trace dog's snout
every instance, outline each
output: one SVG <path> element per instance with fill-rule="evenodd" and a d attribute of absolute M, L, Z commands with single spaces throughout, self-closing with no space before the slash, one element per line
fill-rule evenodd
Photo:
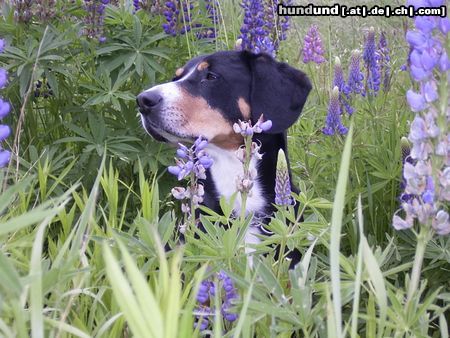
<path fill-rule="evenodd" d="M 144 92 L 138 95 L 137 98 L 137 103 L 140 108 L 144 111 L 149 111 L 156 108 L 162 101 L 163 99 L 161 95 L 157 92 L 147 91 L 149 92 Z"/>

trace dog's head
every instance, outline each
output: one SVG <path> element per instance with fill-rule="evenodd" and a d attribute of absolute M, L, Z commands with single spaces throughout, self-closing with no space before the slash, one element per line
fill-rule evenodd
<path fill-rule="evenodd" d="M 184 139 L 193 139 L 201 135 L 207 138 L 209 142 L 223 148 L 233 148 L 241 143 L 240 136 L 234 133 L 232 125 L 239 120 L 251 120 L 254 124 L 263 113 L 266 120 L 272 120 L 273 125 L 269 133 L 281 133 L 293 124 L 299 116 L 312 86 L 304 73 L 283 63 L 277 62 L 266 54 L 254 54 L 247 52 L 227 51 L 194 58 L 176 71 L 176 75 L 171 82 L 155 86 L 138 95 L 137 100 L 144 128 L 156 139 L 160 141 L 178 142 Z"/>

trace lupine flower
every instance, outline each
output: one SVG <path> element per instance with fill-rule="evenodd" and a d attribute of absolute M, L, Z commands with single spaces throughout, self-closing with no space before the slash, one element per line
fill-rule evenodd
<path fill-rule="evenodd" d="M 350 102 L 350 92 L 348 87 L 346 83 L 345 82 L 344 75 L 340 60 L 337 56 L 335 59 L 334 71 L 333 86 L 337 86 L 339 90 L 339 99 L 342 106 L 345 107 L 346 111 L 351 115 L 354 111 L 354 110 L 350 105 L 349 100 Z"/>
<path fill-rule="evenodd" d="M 3 53 L 5 46 L 5 41 L 4 39 L 0 39 L 0 53 Z"/>
<path fill-rule="evenodd" d="M 290 16 L 277 16 L 277 10 L 278 6 L 281 2 L 278 0 L 267 0 L 264 2 L 265 10 L 265 28 L 268 33 L 265 44 L 269 46 L 269 40 L 273 49 L 272 53 L 275 54 L 279 47 L 280 41 L 286 40 L 287 36 L 287 32 L 290 27 Z M 284 5 L 288 6 L 292 5 L 293 1 L 289 0 L 288 1 L 284 1 Z"/>
<path fill-rule="evenodd" d="M 214 302 L 214 297 L 216 293 L 215 285 L 212 279 L 208 279 L 201 282 L 197 295 L 197 301 L 199 304 L 195 312 L 197 319 L 195 325 L 196 328 L 199 324 L 200 331 L 207 329 L 209 325 L 209 317 L 214 317 L 214 312 L 210 307 Z M 216 274 L 217 280 L 218 278 L 220 288 L 223 292 L 221 295 L 221 312 L 222 316 L 226 321 L 231 322 L 235 321 L 238 317 L 238 315 L 230 310 L 233 301 L 238 300 L 238 294 L 236 289 L 232 280 L 224 271 L 221 271 Z"/>
<path fill-rule="evenodd" d="M 136 12 L 140 9 L 140 0 L 133 0 L 133 5 L 135 13 Z"/>
<path fill-rule="evenodd" d="M 325 135 L 333 135 L 336 133 L 343 134 L 347 133 L 348 129 L 342 125 L 341 118 L 341 109 L 339 99 L 339 90 L 336 85 L 331 92 L 329 104 L 328 111 L 326 119 L 325 126 L 322 130 Z"/>
<path fill-rule="evenodd" d="M 380 72 L 382 75 L 383 90 L 386 91 L 389 89 L 390 75 L 390 52 L 388 47 L 387 42 L 386 36 L 384 32 L 382 32 L 379 39 L 378 48 L 377 55 L 378 53 L 378 62 L 380 66 Z"/>
<path fill-rule="evenodd" d="M 2 148 L 1 143 L 9 136 L 11 132 L 10 128 L 6 125 L 0 124 L 0 168 L 5 167 L 9 162 L 11 153 L 9 151 Z M 0 96 L 0 121 L 8 115 L 11 109 L 10 103 L 4 100 Z M 0 68 L 0 89 L 6 85 L 7 81 L 7 75 L 6 70 Z M 4 45 L 4 39 L 0 39 L 1 43 L 0 44 L 0 53 L 2 53 Z"/>
<path fill-rule="evenodd" d="M 259 160 L 263 157 L 259 152 L 261 146 L 251 140 L 254 134 L 268 131 L 272 126 L 272 120 L 266 120 L 265 122 L 262 114 L 253 127 L 251 122 L 239 121 L 232 126 L 236 134 L 241 134 L 244 138 L 244 144 L 236 151 L 236 155 L 243 165 L 243 175 L 238 175 L 236 185 L 238 191 L 242 194 L 250 194 L 254 181 L 256 179 L 257 173 L 255 169 L 250 168 L 250 162 L 252 158 Z M 250 156 L 247 156 L 248 152 Z"/>
<path fill-rule="evenodd" d="M 175 0 L 173 1 L 166 1 L 165 5 L 165 9 L 163 13 L 166 19 L 166 23 L 162 25 L 164 31 L 168 34 L 172 36 L 176 36 L 178 34 L 184 34 L 191 30 L 191 11 L 193 10 L 194 6 L 191 0 Z"/>
<path fill-rule="evenodd" d="M 40 20 L 43 21 L 47 21 L 55 16 L 56 11 L 55 10 L 56 4 L 56 0 L 34 0 L 35 4 L 36 4 L 35 13 Z"/>
<path fill-rule="evenodd" d="M 360 62 L 361 54 L 359 50 L 354 50 L 351 55 L 348 74 L 348 79 L 347 84 L 349 93 L 360 94 L 363 96 L 365 95 L 363 80 L 364 80 L 364 76 L 360 68 Z"/>
<path fill-rule="evenodd" d="M 291 189 L 289 174 L 286 157 L 284 152 L 281 148 L 278 153 L 275 183 L 275 204 L 284 206 L 292 204 Z"/>
<path fill-rule="evenodd" d="M 4 88 L 6 86 L 8 79 L 8 74 L 6 70 L 2 68 L 0 68 L 0 89 Z"/>
<path fill-rule="evenodd" d="M 264 5 L 262 0 L 244 0 L 241 5 L 244 10 L 244 17 L 243 24 L 240 29 L 242 42 L 241 46 L 243 50 L 255 51 L 258 47 L 260 51 L 264 51 L 265 47 L 261 45 L 265 38 L 269 33 L 265 26 L 265 14 Z"/>
<path fill-rule="evenodd" d="M 33 0 L 13 0 L 14 12 L 14 18 L 16 21 L 26 23 L 30 21 L 32 17 L 32 10 Z"/>
<path fill-rule="evenodd" d="M 212 24 L 212 27 L 207 27 L 203 28 L 200 32 L 197 33 L 197 37 L 200 39 L 203 38 L 207 38 L 212 39 L 216 37 L 216 32 L 219 22 L 219 18 L 218 14 L 219 4 L 217 0 L 205 0 L 205 5 L 206 13 Z"/>
<path fill-rule="evenodd" d="M 88 15 L 85 18 L 85 22 L 87 26 L 84 31 L 84 33 L 87 37 L 95 39 L 102 43 L 102 42 L 106 41 L 106 37 L 103 34 L 104 14 L 106 5 L 109 4 L 110 0 L 84 0 L 84 7 Z"/>
<path fill-rule="evenodd" d="M 250 122 L 243 121 L 239 120 L 238 122 L 233 124 L 233 129 L 235 132 L 240 134 L 245 137 L 246 136 L 251 136 L 255 133 L 259 133 L 267 131 L 272 127 L 272 122 L 273 121 L 269 120 L 264 121 L 263 115 L 261 115 L 257 122 L 253 127 Z"/>
<path fill-rule="evenodd" d="M 43 83 L 41 80 L 37 80 L 35 84 L 34 97 L 40 97 L 47 98 L 53 95 L 53 92 L 48 82 Z"/>
<path fill-rule="evenodd" d="M 193 145 L 189 148 L 179 142 L 179 147 L 176 152 L 177 154 L 177 158 L 175 158 L 176 165 L 167 167 L 169 172 L 177 177 L 179 181 L 187 178 L 189 179 L 189 185 L 187 188 L 181 187 L 174 187 L 171 192 L 174 198 L 183 201 L 182 206 L 182 211 L 188 219 L 189 218 L 194 215 L 195 210 L 190 210 L 191 208 L 185 200 L 190 200 L 193 207 L 196 208 L 199 204 L 203 202 L 204 188 L 202 184 L 198 183 L 198 179 L 206 179 L 206 170 L 212 166 L 213 161 L 206 152 L 205 148 L 207 147 L 208 142 L 200 136 L 195 141 Z M 183 224 L 180 228 L 180 232 L 184 232 L 186 224 Z"/>
<path fill-rule="evenodd" d="M 1 98 L 0 99 L 0 120 L 7 116 L 10 111 L 11 106 L 10 106 L 9 102 L 5 101 Z"/>
<path fill-rule="evenodd" d="M 418 90 L 408 90 L 407 95 L 407 101 L 412 111 L 416 113 L 412 122 L 408 138 L 412 145 L 410 155 L 411 159 L 410 163 L 405 162 L 403 170 L 404 183 L 404 192 L 411 196 L 401 205 L 405 218 L 398 216 L 398 211 L 393 218 L 393 225 L 395 229 L 412 228 L 415 220 L 423 226 L 431 227 L 438 235 L 450 234 L 450 225 L 448 213 L 448 203 L 450 199 L 450 132 L 448 127 L 450 123 L 450 111 L 448 107 L 448 102 L 439 102 L 445 99 L 440 98 L 437 89 L 437 84 L 440 80 L 443 87 L 448 86 L 448 58 L 441 41 L 445 39 L 449 29 L 440 27 L 447 25 L 441 18 L 433 17 L 416 17 L 415 22 L 415 30 L 407 31 L 406 38 L 410 45 L 410 70 L 412 78 L 418 82 Z M 417 4 L 415 0 L 410 3 Z M 447 109 L 441 109 L 442 105 Z"/>
<path fill-rule="evenodd" d="M 380 84 L 380 72 L 377 53 L 376 52 L 375 36 L 375 32 L 373 27 L 371 27 L 366 37 L 363 54 L 363 59 L 365 63 L 366 67 L 366 84 L 370 94 L 376 95 L 379 90 Z"/>
<path fill-rule="evenodd" d="M 248 50 L 257 53 L 263 52 L 275 57 L 280 41 L 285 40 L 287 36 L 286 34 L 289 27 L 289 22 L 290 18 L 288 16 L 280 17 L 277 14 L 277 7 L 280 2 L 279 0 L 243 0 L 241 6 L 244 10 L 244 19 L 240 30 L 241 34 L 239 38 L 239 50 Z M 287 5 L 292 4 L 292 0 L 285 1 Z"/>
<path fill-rule="evenodd" d="M 403 173 L 406 163 L 408 163 L 414 165 L 415 161 L 411 158 L 410 153 L 411 147 L 410 149 L 410 144 L 407 138 L 406 137 L 402 137 L 401 142 L 402 163 Z M 400 185 L 400 189 L 403 193 L 401 194 L 399 198 L 401 202 L 407 202 L 411 201 L 414 196 L 415 195 L 405 193 L 404 191 L 406 187 L 406 180 L 403 176 Z"/>
<path fill-rule="evenodd" d="M 316 25 L 311 25 L 304 39 L 303 54 L 303 63 L 313 62 L 319 64 L 325 62 L 324 54 L 324 50 L 320 34 Z"/>

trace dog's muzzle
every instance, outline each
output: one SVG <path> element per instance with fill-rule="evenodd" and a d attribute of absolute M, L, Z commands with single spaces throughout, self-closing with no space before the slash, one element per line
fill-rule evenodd
<path fill-rule="evenodd" d="M 136 99 L 140 111 L 144 116 L 151 115 L 151 114 L 156 112 L 162 105 L 163 101 L 163 97 L 156 91 L 145 91 L 138 95 Z"/>

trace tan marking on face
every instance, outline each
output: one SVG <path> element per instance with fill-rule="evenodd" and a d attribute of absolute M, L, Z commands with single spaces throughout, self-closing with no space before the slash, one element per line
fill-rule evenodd
<path fill-rule="evenodd" d="M 234 132 L 231 123 L 224 118 L 220 111 L 211 107 L 204 98 L 192 96 L 184 90 L 182 91 L 181 99 L 178 101 L 177 106 L 181 112 L 185 123 L 178 127 L 185 133 L 194 136 L 202 135 L 210 140 L 221 140 L 230 137 Z"/>
<path fill-rule="evenodd" d="M 185 68 L 181 67 L 177 69 L 175 73 L 176 76 L 179 77 L 183 74 L 184 70 L 184 69 Z"/>
<path fill-rule="evenodd" d="M 209 63 L 205 61 L 201 62 L 197 67 L 197 70 L 200 71 L 201 71 L 208 68 L 209 67 Z"/>
<path fill-rule="evenodd" d="M 249 105 L 244 98 L 240 97 L 238 100 L 238 106 L 241 112 L 244 119 L 245 120 L 249 120 L 251 116 L 251 110 Z"/>

